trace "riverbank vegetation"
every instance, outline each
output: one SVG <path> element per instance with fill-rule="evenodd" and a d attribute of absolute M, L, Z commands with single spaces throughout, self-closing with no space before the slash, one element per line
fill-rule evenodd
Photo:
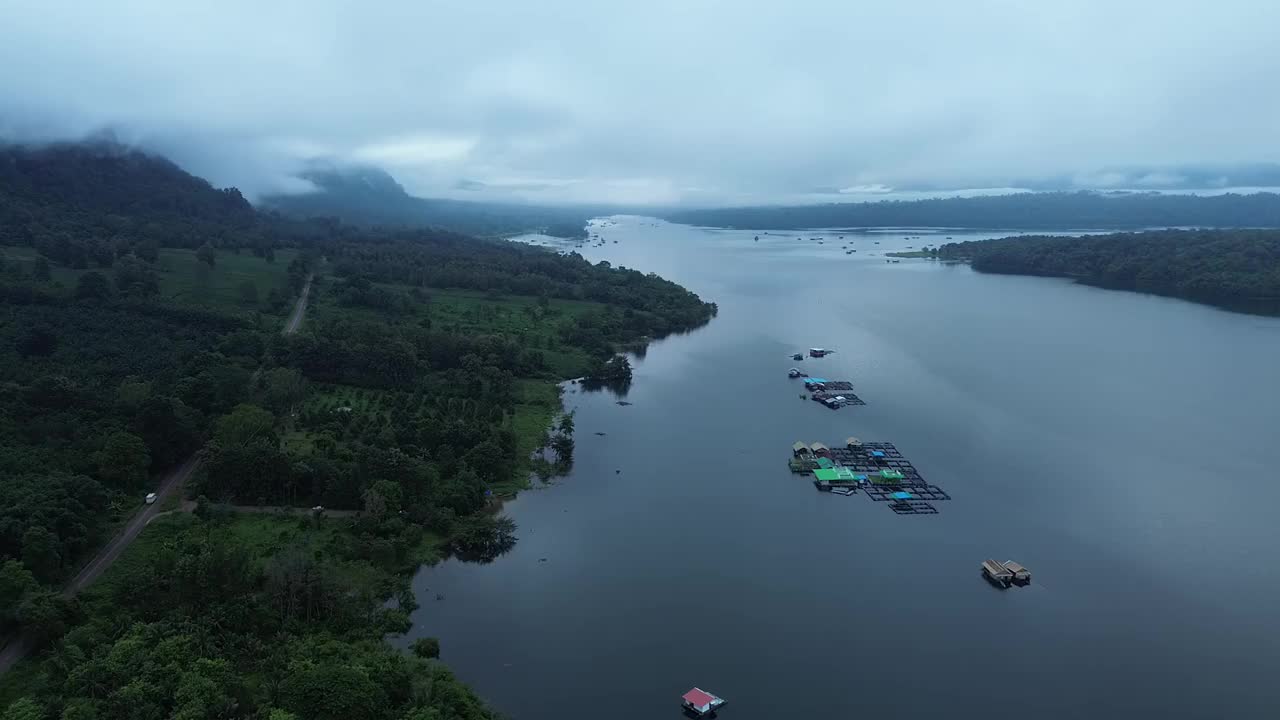
<path fill-rule="evenodd" d="M 918 259 L 927 258 L 931 259 L 938 258 L 940 251 L 936 248 L 925 247 L 925 248 L 918 250 L 891 252 L 884 253 L 887 257 L 896 258 L 916 258 Z"/>
<path fill-rule="evenodd" d="M 1023 193 L 980 197 L 846 203 L 798 206 L 725 208 L 675 211 L 663 216 L 669 221 L 696 225 L 774 230 L 817 228 L 918 227 L 987 229 L 992 228 L 1014 228 L 1030 230 L 1133 229 L 1164 227 L 1280 227 L 1280 195 L 1268 193 L 1203 196 L 1148 193 L 1080 192 Z"/>
<path fill-rule="evenodd" d="M 939 249 L 942 259 L 968 260 L 977 271 L 1067 277 L 1096 286 L 1165 295 L 1249 311 L 1280 314 L 1280 230 L 1165 230 L 1076 237 L 1028 236 L 945 244 Z"/>
<path fill-rule="evenodd" d="M 25 630 L 45 652 L 1 698 L 34 717 L 474 718 L 488 714 L 436 661 L 401 656 L 380 638 L 407 629 L 405 574 L 442 551 L 489 560 L 515 542 L 515 525 L 494 513 L 494 500 L 521 487 L 544 447 L 562 469 L 572 462 L 572 416 L 551 425 L 560 408 L 557 384 L 647 340 L 705 324 L 716 308 L 662 278 L 525 246 L 431 230 L 364 231 L 324 220 L 294 221 L 253 212 L 235 192 L 214 189 L 165 162 L 116 148 L 5 149 L 10 162 L 0 174 L 0 216 L 6 220 L 0 270 L 0 426 L 12 440 L 0 452 L 5 521 L 0 531 L 0 631 Z M 78 600 L 64 600 L 58 588 L 131 515 L 158 479 L 198 453 L 203 462 L 184 488 L 197 517 L 182 514 L 153 524 L 100 585 Z M 314 275 L 309 311 L 299 333 L 280 334 L 280 324 L 308 278 Z M 290 506 L 303 515 L 234 516 L 230 506 Z M 309 519 L 314 504 L 341 519 Z M 387 598 L 398 598 L 400 610 L 381 609 Z"/>

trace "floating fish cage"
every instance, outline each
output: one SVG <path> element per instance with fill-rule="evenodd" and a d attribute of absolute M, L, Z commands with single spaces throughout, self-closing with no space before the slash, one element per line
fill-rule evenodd
<path fill-rule="evenodd" d="M 853 393 L 846 391 L 815 391 L 810 394 L 810 399 L 833 408 L 833 409 L 844 406 L 863 406 L 867 403 Z M 831 401 L 837 401 L 834 405 Z"/>
<path fill-rule="evenodd" d="M 890 505 L 890 509 L 896 514 L 901 515 L 919 515 L 938 514 L 939 511 L 929 503 L 924 501 L 899 501 Z"/>
<path fill-rule="evenodd" d="M 844 447 L 829 448 L 823 444 L 798 442 L 793 446 L 793 456 L 788 463 L 789 469 L 795 474 L 812 476 L 814 485 L 819 491 L 851 496 L 861 489 L 872 501 L 885 503 L 895 514 L 906 515 L 936 514 L 939 510 L 930 503 L 951 500 L 950 496 L 939 486 L 926 483 L 920 474 L 892 443 L 873 442 L 865 443 L 851 437 Z M 814 454 L 814 447 L 820 448 L 821 454 Z"/>
<path fill-rule="evenodd" d="M 951 500 L 950 496 L 938 486 L 932 485 L 916 485 L 895 487 L 879 485 L 868 485 L 864 491 L 871 500 L 878 502 L 896 502 L 905 500 L 942 501 Z M 904 492 L 907 496 L 903 496 Z"/>

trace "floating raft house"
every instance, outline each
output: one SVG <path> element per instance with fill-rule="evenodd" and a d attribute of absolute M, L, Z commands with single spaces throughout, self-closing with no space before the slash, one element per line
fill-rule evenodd
<path fill-rule="evenodd" d="M 1004 564 L 991 559 L 984 560 L 981 567 L 983 575 L 991 582 L 1005 588 L 1013 581 L 1014 575 Z"/>
<path fill-rule="evenodd" d="M 698 717 L 713 715 L 717 709 L 725 704 L 725 700 L 699 688 L 695 687 L 682 696 L 682 708 Z"/>
<path fill-rule="evenodd" d="M 876 473 L 871 476 L 871 482 L 879 484 L 900 484 L 905 477 L 903 473 L 897 470 L 889 469 L 885 469 Z"/>
<path fill-rule="evenodd" d="M 1020 564 L 1010 560 L 1006 560 L 1003 564 L 1006 569 L 1011 573 L 1013 582 L 1019 584 L 1026 584 L 1031 582 L 1031 574 L 1029 570 Z"/>

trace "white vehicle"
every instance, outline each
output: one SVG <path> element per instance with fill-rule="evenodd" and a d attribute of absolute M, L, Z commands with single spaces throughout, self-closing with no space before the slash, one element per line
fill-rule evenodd
<path fill-rule="evenodd" d="M 157 499 L 157 494 L 153 492 L 149 493 L 145 496 L 145 503 L 149 505 L 154 504 Z"/>

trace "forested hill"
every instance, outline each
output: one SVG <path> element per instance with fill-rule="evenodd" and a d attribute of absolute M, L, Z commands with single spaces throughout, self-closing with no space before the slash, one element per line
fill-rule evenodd
<path fill-rule="evenodd" d="M 591 217 L 605 213 L 607 209 L 549 207 L 530 205 L 422 198 L 410 195 L 386 172 L 374 168 L 354 168 L 341 170 L 331 169 L 309 172 L 303 176 L 317 187 L 317 192 L 297 195 L 281 195 L 264 198 L 260 206 L 296 218 L 331 217 L 356 225 L 413 228 L 433 227 L 476 236 L 494 236 L 539 231 L 562 237 L 586 237 L 585 224 Z"/>
<path fill-rule="evenodd" d="M 1108 229 L 1136 229 L 1178 227 L 1280 227 L 1280 195 L 1268 193 L 1207 196 L 1085 192 L 1061 193 L 1024 193 L 996 196 L 794 206 L 729 208 L 679 211 L 665 214 L 667 220 L 686 224 L 753 229 L 778 229 L 880 227 L 1009 228 L 1033 230 Z"/>
<path fill-rule="evenodd" d="M 121 236 L 172 246 L 195 247 L 233 232 L 243 232 L 258 222 L 258 214 L 236 189 L 216 189 L 203 179 L 192 176 L 167 160 L 109 142 L 56 144 L 37 147 L 0 146 L 0 244 L 32 244 L 36 236 L 69 235 L 68 240 L 112 242 Z"/>
<path fill-rule="evenodd" d="M 1246 311 L 1280 314 L 1280 230 L 1168 230 L 1078 237 L 1028 236 L 944 244 L 938 252 L 942 259 L 970 260 L 976 271 L 1070 277 L 1094 285 L 1184 298 Z"/>

